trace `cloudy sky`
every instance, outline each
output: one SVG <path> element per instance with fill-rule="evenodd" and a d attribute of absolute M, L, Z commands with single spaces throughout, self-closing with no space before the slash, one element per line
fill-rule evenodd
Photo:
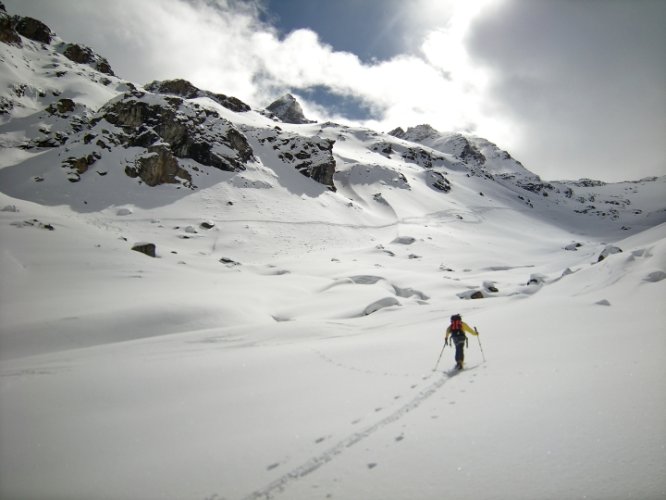
<path fill-rule="evenodd" d="M 3 0 L 9 13 L 40 18 L 64 40 L 86 44 L 108 59 L 118 76 L 139 83 L 171 78 L 186 78 L 199 87 L 238 97 L 254 107 L 263 107 L 287 91 L 299 97 L 308 117 L 364 125 L 382 131 L 428 123 L 440 130 L 473 133 L 497 143 L 535 172 L 547 180 L 587 177 L 613 181 L 666 174 L 666 0 L 113 0 Z"/>

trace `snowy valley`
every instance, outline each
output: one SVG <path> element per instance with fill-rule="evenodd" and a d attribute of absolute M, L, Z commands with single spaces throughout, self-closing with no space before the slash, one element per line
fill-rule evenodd
<path fill-rule="evenodd" d="M 142 84 L 117 77 L 105 59 L 89 48 L 65 42 L 39 21 L 8 15 L 0 5 L 0 498 L 140 499 L 656 499 L 666 497 L 666 347 L 664 302 L 666 279 L 666 176 L 609 184 L 593 180 L 545 181 L 489 140 L 420 126 L 386 132 L 309 120 L 290 94 L 261 109 L 179 79 Z M 453 373 L 453 352 L 442 344 L 449 317 L 457 312 L 481 334 L 470 338 L 463 372 Z"/>

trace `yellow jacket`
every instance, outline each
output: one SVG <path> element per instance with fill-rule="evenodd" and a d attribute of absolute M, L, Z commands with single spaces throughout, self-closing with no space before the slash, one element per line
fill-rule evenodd
<path fill-rule="evenodd" d="M 475 330 L 465 323 L 466 322 L 461 322 L 463 332 L 468 333 L 474 335 L 478 335 Z M 451 326 L 449 326 L 446 331 L 446 336 L 445 338 L 447 341 L 451 334 Z"/>

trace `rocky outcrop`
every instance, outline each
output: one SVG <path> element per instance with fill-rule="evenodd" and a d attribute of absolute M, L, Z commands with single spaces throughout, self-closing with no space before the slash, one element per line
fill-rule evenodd
<path fill-rule="evenodd" d="M 76 63 L 89 65 L 98 71 L 111 76 L 115 76 L 115 75 L 106 59 L 98 55 L 91 49 L 85 46 L 77 44 L 67 44 L 63 53 L 64 56 Z"/>
<path fill-rule="evenodd" d="M 399 127 L 388 133 L 397 138 L 426 145 L 444 153 L 452 155 L 456 159 L 469 166 L 474 167 L 482 167 L 486 162 L 486 158 L 479 148 L 463 135 L 458 133 L 441 133 L 429 125 L 425 124 L 408 128 L 406 131 Z"/>
<path fill-rule="evenodd" d="M 422 142 L 427 139 L 439 136 L 439 132 L 431 126 L 427 124 L 423 124 L 413 127 L 411 127 L 406 131 L 399 127 L 389 132 L 388 134 L 401 139 L 409 140 L 415 142 Z"/>
<path fill-rule="evenodd" d="M 190 173 L 179 165 L 176 159 L 169 148 L 165 145 L 160 144 L 147 149 L 147 153 L 138 157 L 133 165 L 125 167 L 125 173 L 130 177 L 134 178 L 138 177 L 149 186 L 153 186 L 170 183 L 175 184 L 184 181 L 186 186 L 191 187 L 192 179 Z"/>
<path fill-rule="evenodd" d="M 183 79 L 174 79 L 176 80 L 158 81 L 154 81 L 146 85 L 145 89 L 151 92 L 162 94 L 179 96 L 188 99 L 199 97 L 201 92 L 200 89 L 195 86 L 188 81 Z"/>
<path fill-rule="evenodd" d="M 451 190 L 451 185 L 448 179 L 442 173 L 434 171 L 428 171 L 426 179 L 427 184 L 434 189 L 447 193 Z"/>
<path fill-rule="evenodd" d="M 7 14 L 4 5 L 0 2 L 0 42 L 19 47 L 22 47 L 22 41 L 20 35 L 16 32 L 12 18 Z"/>
<path fill-rule="evenodd" d="M 333 179 L 335 173 L 336 163 L 332 153 L 334 141 L 317 137 L 306 137 L 294 135 L 281 134 L 264 140 L 274 142 L 273 149 L 279 151 L 279 157 L 284 163 L 291 164 L 303 175 L 310 178 L 334 191 L 336 190 Z"/>
<path fill-rule="evenodd" d="M 388 135 L 390 135 L 400 139 L 404 139 L 406 137 L 406 133 L 405 130 L 400 127 L 398 127 L 388 132 Z"/>
<path fill-rule="evenodd" d="M 372 151 L 378 152 L 387 157 L 391 157 L 391 155 L 396 151 L 394 151 L 392 143 L 385 141 L 381 141 L 376 143 L 371 146 Z"/>
<path fill-rule="evenodd" d="M 90 166 L 92 166 L 95 162 L 101 158 L 100 154 L 96 152 L 90 154 L 76 158 L 77 157 L 69 157 L 62 163 L 62 167 L 68 169 L 67 173 L 67 177 L 70 182 L 77 182 L 80 180 L 80 176 L 87 172 Z"/>
<path fill-rule="evenodd" d="M 477 149 L 464 137 L 460 136 L 460 141 L 462 144 L 462 148 L 458 154 L 457 157 L 465 163 L 470 164 L 483 165 L 486 161 L 485 156 Z"/>
<path fill-rule="evenodd" d="M 36 19 L 28 17 L 15 17 L 15 30 L 21 35 L 29 39 L 46 44 L 50 44 L 54 35 L 48 26 Z"/>
<path fill-rule="evenodd" d="M 300 124 L 313 123 L 313 121 L 307 119 L 304 115 L 302 108 L 293 95 L 287 94 L 272 102 L 266 109 L 281 121 L 285 123 Z"/>
<path fill-rule="evenodd" d="M 123 132 L 118 140 L 129 147 L 135 146 L 147 148 L 159 143 L 166 143 L 175 157 L 182 158 L 190 158 L 203 165 L 229 171 L 237 171 L 244 170 L 246 164 L 254 158 L 252 150 L 245 137 L 229 122 L 220 117 L 216 112 L 204 109 L 194 103 L 189 103 L 178 97 L 164 96 L 152 96 L 139 92 L 130 92 L 104 106 L 101 111 L 102 117 L 110 123 L 120 128 Z"/>
<path fill-rule="evenodd" d="M 154 81 L 145 86 L 145 89 L 154 93 L 179 96 L 185 99 L 191 99 L 199 97 L 207 97 L 228 109 L 237 112 L 245 112 L 250 111 L 251 107 L 235 97 L 228 96 L 199 89 L 188 81 L 183 79 L 174 79 L 176 80 Z"/>
<path fill-rule="evenodd" d="M 52 104 L 47 107 L 46 110 L 49 114 L 54 115 L 54 114 L 65 115 L 74 111 L 76 105 L 73 100 L 67 98 L 63 98 Z"/>
<path fill-rule="evenodd" d="M 406 149 L 401 155 L 402 159 L 407 162 L 416 164 L 422 167 L 429 169 L 433 167 L 436 162 L 441 162 L 445 160 L 441 155 L 434 154 L 430 151 L 419 147 L 412 147 Z"/>

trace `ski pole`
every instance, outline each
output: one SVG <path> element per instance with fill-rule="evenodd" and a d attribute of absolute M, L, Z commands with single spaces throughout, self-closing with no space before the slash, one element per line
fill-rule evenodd
<path fill-rule="evenodd" d="M 484 363 L 486 362 L 486 360 L 484 352 L 481 344 L 480 339 L 479 333 L 476 327 L 474 327 L 474 329 L 477 334 L 477 340 L 478 340 Z"/>
<path fill-rule="evenodd" d="M 447 344 L 445 342 L 444 344 L 441 351 L 439 356 L 437 360 L 437 362 L 434 368 L 433 367 L 433 372 L 436 371 L 437 368 L 443 354 L 443 352 Z"/>

